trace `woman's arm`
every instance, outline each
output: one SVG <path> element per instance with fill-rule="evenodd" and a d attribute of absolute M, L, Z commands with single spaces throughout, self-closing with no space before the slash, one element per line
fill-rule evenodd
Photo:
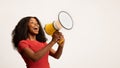
<path fill-rule="evenodd" d="M 23 49 L 22 54 L 29 58 L 33 61 L 36 61 L 42 58 L 51 48 L 55 43 L 56 42 L 51 42 L 47 45 L 45 45 L 47 46 L 35 53 L 32 49 L 28 48 L 28 47 Z"/>
<path fill-rule="evenodd" d="M 61 40 L 62 38 L 63 42 L 59 43 L 59 41 L 57 42 L 58 44 L 58 48 L 55 52 L 55 50 L 51 48 L 50 51 L 50 55 L 55 58 L 58 59 L 59 59 L 62 54 L 63 49 L 64 45 L 64 38 L 62 34 L 61 35 Z"/>
<path fill-rule="evenodd" d="M 52 40 L 49 44 L 48 42 L 48 46 L 47 44 L 45 48 L 44 46 L 44 48 L 39 50 L 38 52 L 34 52 L 32 49 L 28 48 L 28 47 L 23 49 L 22 52 L 22 54 L 29 58 L 33 61 L 36 61 L 40 59 L 49 51 L 50 51 L 51 47 L 56 43 L 59 38 L 59 36 L 56 32 L 53 36 Z"/>

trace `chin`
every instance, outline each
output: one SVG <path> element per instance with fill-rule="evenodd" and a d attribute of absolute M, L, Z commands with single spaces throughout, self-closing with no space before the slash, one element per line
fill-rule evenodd
<path fill-rule="evenodd" d="M 33 32 L 32 34 L 36 35 L 40 33 L 38 32 Z"/>
<path fill-rule="evenodd" d="M 38 34 L 40 33 L 33 33 L 37 35 Z"/>

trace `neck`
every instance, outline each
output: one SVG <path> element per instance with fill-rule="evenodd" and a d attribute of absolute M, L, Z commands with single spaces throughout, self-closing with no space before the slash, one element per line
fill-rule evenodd
<path fill-rule="evenodd" d="M 28 34 L 28 39 L 31 40 L 36 40 L 36 35 L 34 35 Z"/>

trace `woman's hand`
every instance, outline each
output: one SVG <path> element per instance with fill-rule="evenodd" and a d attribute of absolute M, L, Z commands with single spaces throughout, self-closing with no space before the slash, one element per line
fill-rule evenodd
<path fill-rule="evenodd" d="M 64 37 L 61 32 L 57 31 L 56 30 L 52 36 L 52 41 L 57 42 L 59 46 L 63 46 L 64 45 L 64 41 L 65 41 Z"/>
<path fill-rule="evenodd" d="M 56 31 L 55 31 L 52 36 L 52 40 L 53 42 L 57 42 L 60 38 L 60 32 Z"/>
<path fill-rule="evenodd" d="M 60 31 L 59 33 L 59 38 L 57 42 L 59 46 L 63 47 L 65 41 L 64 37 Z"/>

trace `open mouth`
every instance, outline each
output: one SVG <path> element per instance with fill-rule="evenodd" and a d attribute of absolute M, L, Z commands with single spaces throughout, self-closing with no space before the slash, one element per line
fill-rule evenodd
<path fill-rule="evenodd" d="M 32 28 L 36 31 L 38 31 L 40 29 L 37 27 Z"/>

